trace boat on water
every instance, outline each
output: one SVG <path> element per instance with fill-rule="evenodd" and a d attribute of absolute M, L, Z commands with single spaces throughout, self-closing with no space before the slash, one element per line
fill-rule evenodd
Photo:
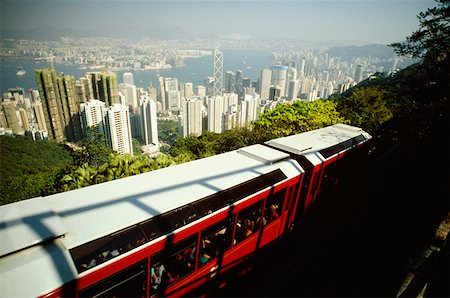
<path fill-rule="evenodd" d="M 16 75 L 20 77 L 25 75 L 26 73 L 26 72 L 22 67 L 18 67 L 16 73 Z"/>

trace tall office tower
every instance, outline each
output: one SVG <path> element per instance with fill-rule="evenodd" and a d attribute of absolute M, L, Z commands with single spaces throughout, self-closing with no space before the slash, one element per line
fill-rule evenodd
<path fill-rule="evenodd" d="M 134 78 L 133 73 L 129 72 L 125 72 L 124 74 L 123 72 L 123 83 L 125 84 L 134 85 Z"/>
<path fill-rule="evenodd" d="M 182 134 L 184 138 L 190 135 L 196 135 L 198 136 L 202 134 L 202 123 L 203 119 L 202 108 L 202 100 L 193 98 L 192 100 L 187 100 L 184 104 L 182 115 Z"/>
<path fill-rule="evenodd" d="M 300 71 L 300 77 L 304 77 L 305 75 L 306 61 L 305 57 L 303 57 L 301 62 Z"/>
<path fill-rule="evenodd" d="M 12 130 L 13 134 L 21 134 L 23 131 L 19 124 L 19 119 L 16 112 L 16 105 L 15 101 L 12 101 L 8 98 L 7 98 L 3 100 L 1 104 L 3 109 L 5 118 L 6 118 L 7 126 L 8 127 Z"/>
<path fill-rule="evenodd" d="M 206 97 L 206 87 L 201 85 L 198 85 L 196 88 L 196 95 L 203 97 Z"/>
<path fill-rule="evenodd" d="M 207 99 L 207 129 L 212 132 L 220 133 L 223 132 L 223 123 L 224 105 L 224 101 L 225 103 L 224 97 L 220 96 L 216 96 Z"/>
<path fill-rule="evenodd" d="M 106 109 L 106 126 L 107 130 L 106 137 L 112 149 L 116 151 L 121 154 L 129 154 L 133 155 L 132 143 L 131 128 L 129 110 L 128 106 L 119 104 L 115 104 Z"/>
<path fill-rule="evenodd" d="M 193 93 L 194 95 L 193 87 L 193 83 L 191 82 L 188 82 L 184 83 L 184 97 L 189 100 L 192 99 Z"/>
<path fill-rule="evenodd" d="M 355 70 L 354 76 L 354 80 L 356 84 L 357 83 L 361 82 L 362 78 L 362 72 L 363 74 L 362 66 L 358 64 Z"/>
<path fill-rule="evenodd" d="M 143 101 L 143 102 L 140 108 L 141 110 L 140 116 L 141 118 L 141 137 L 145 144 L 145 145 L 149 145 L 153 144 L 159 146 L 158 134 L 157 125 L 157 107 L 156 102 L 148 98 Z"/>
<path fill-rule="evenodd" d="M 271 84 L 271 79 L 272 73 L 270 69 L 264 69 L 261 71 L 260 88 L 260 93 L 261 99 L 269 99 L 269 92 Z"/>
<path fill-rule="evenodd" d="M 75 89 L 75 80 L 73 76 L 68 76 L 61 73 L 57 79 L 60 98 L 63 115 L 64 123 L 64 133 L 66 138 L 70 141 L 74 141 L 81 140 L 82 136 L 82 131 L 80 117 L 79 104 L 77 100 Z"/>
<path fill-rule="evenodd" d="M 246 126 L 250 125 L 252 121 L 256 120 L 256 116 L 257 98 L 253 96 L 247 95 L 245 95 L 244 100 L 240 103 L 239 124 L 242 126 Z"/>
<path fill-rule="evenodd" d="M 149 89 L 148 90 L 149 98 L 155 101 L 157 101 L 157 91 L 155 87 L 150 83 Z"/>
<path fill-rule="evenodd" d="M 166 104 L 165 92 L 164 81 L 164 77 L 160 77 L 158 78 L 159 94 L 158 100 L 161 104 L 161 106 L 163 111 L 167 111 L 168 109 L 167 105 Z"/>
<path fill-rule="evenodd" d="M 291 80 L 297 80 L 297 69 L 293 67 L 289 66 L 288 71 L 287 69 L 286 84 L 285 88 L 286 94 L 284 95 L 288 96 L 289 86 Z"/>
<path fill-rule="evenodd" d="M 99 83 L 98 89 L 99 93 L 99 97 L 98 99 L 105 102 L 106 106 L 110 106 L 114 104 L 120 104 L 119 94 L 118 96 L 119 90 L 116 72 L 102 72 L 101 75 L 101 79 Z"/>
<path fill-rule="evenodd" d="M 302 94 L 306 94 L 310 93 L 310 92 L 312 88 L 312 80 L 308 77 L 304 77 L 301 83 L 300 92 Z"/>
<path fill-rule="evenodd" d="M 272 66 L 272 79 L 271 84 L 275 86 L 280 86 L 281 89 L 280 96 L 283 97 L 286 95 L 285 88 L 286 90 L 286 85 L 287 73 L 288 67 L 283 65 L 276 65 Z"/>
<path fill-rule="evenodd" d="M 213 96 L 217 96 L 222 95 L 223 81 L 223 53 L 217 48 L 215 48 L 214 53 L 214 79 Z"/>
<path fill-rule="evenodd" d="M 120 84 L 119 87 L 120 91 L 125 97 L 125 101 L 126 105 L 131 106 L 133 110 L 138 108 L 139 107 L 137 90 L 135 85 L 127 84 Z"/>
<path fill-rule="evenodd" d="M 240 98 L 242 98 L 244 97 L 243 90 L 243 84 L 242 80 L 243 78 L 243 74 L 241 70 L 237 70 L 235 76 L 235 91 L 233 92 L 237 93 Z"/>
<path fill-rule="evenodd" d="M 213 96 L 214 92 L 214 77 L 207 77 L 204 79 L 204 83 L 206 90 L 206 96 Z"/>
<path fill-rule="evenodd" d="M 105 116 L 106 112 L 105 103 L 99 100 L 92 99 L 87 102 L 80 104 L 81 116 L 82 121 L 83 125 L 83 129 L 86 131 L 88 127 L 93 127 L 97 129 L 101 134 L 106 134 L 106 129 Z"/>
<path fill-rule="evenodd" d="M 57 78 L 55 69 L 50 68 L 48 69 L 36 69 L 35 72 L 36 81 L 41 98 L 45 117 L 48 134 L 50 140 L 55 140 L 59 143 L 65 139 L 64 132 L 65 126 L 62 107 L 60 97 Z"/>
<path fill-rule="evenodd" d="M 228 93 L 235 92 L 235 75 L 233 71 L 226 71 L 225 74 L 225 92 Z"/>
<path fill-rule="evenodd" d="M 181 108 L 180 96 L 180 92 L 178 88 L 178 80 L 175 78 L 164 78 L 164 87 L 165 91 L 166 105 L 167 109 L 171 111 L 179 111 Z"/>
<path fill-rule="evenodd" d="M 299 87 L 299 81 L 297 80 L 291 80 L 289 84 L 288 100 L 292 101 L 296 99 L 297 99 L 298 92 L 299 90 L 298 85 Z"/>

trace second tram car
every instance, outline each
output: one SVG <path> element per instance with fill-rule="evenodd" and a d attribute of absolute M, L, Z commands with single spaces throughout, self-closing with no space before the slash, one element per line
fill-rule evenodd
<path fill-rule="evenodd" d="M 54 195 L 26 200 L 0 207 L 0 295 L 6 297 L 35 296 L 48 297 L 71 296 L 79 297 L 118 296 L 149 297 L 186 295 L 242 262 L 290 230 L 308 215 L 308 210 L 321 195 L 335 187 L 352 171 L 351 165 L 365 154 L 364 146 L 371 137 L 361 129 L 347 125 L 338 124 L 324 128 L 243 148 L 238 150 L 138 175 Z"/>

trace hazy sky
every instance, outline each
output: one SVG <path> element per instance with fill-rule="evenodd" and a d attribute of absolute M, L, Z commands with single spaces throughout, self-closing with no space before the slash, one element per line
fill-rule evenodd
<path fill-rule="evenodd" d="M 1 27 L 7 29 L 29 29 L 44 25 L 57 26 L 82 30 L 88 30 L 95 28 L 112 30 L 121 26 L 146 28 L 150 29 L 159 26 L 179 26 L 191 35 L 218 35 L 230 33 L 241 33 L 254 38 L 289 38 L 310 41 L 324 41 L 354 44 L 381 43 L 389 43 L 402 40 L 420 26 L 416 14 L 436 5 L 433 0 L 403 0 L 383 1 L 379 0 L 329 1 L 307 1 L 303 0 L 279 1 L 265 1 L 261 0 L 247 1 L 226 0 L 218 1 L 147 1 L 107 0 L 87 1 L 61 0 L 57 1 L 43 0 L 27 1 L 23 0 L 0 0 Z"/>

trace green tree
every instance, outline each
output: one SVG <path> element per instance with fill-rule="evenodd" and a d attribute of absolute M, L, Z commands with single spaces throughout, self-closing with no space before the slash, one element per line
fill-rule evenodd
<path fill-rule="evenodd" d="M 383 89 L 376 87 L 369 87 L 365 88 L 359 88 L 353 89 L 351 95 L 340 100 L 337 109 L 342 116 L 349 120 L 351 125 L 361 127 L 369 132 L 373 132 L 378 129 L 383 123 L 392 118 L 393 115 L 391 111 L 387 106 L 387 102 L 392 99 L 393 95 L 389 92 Z"/>
<path fill-rule="evenodd" d="M 449 67 L 450 39 L 450 0 L 436 0 L 437 6 L 422 12 L 417 16 L 420 22 L 420 28 L 407 37 L 406 41 L 393 43 L 389 46 L 393 47 L 397 54 L 402 55 L 410 55 L 414 57 L 425 58 L 425 57 L 429 59 L 434 63 L 441 66 Z"/>
<path fill-rule="evenodd" d="M 315 100 L 317 101 L 309 102 L 297 101 L 292 104 L 278 105 L 272 110 L 267 111 L 261 115 L 259 119 L 254 122 L 254 128 L 256 132 L 264 131 L 265 135 L 269 134 L 275 137 L 281 137 L 299 133 L 338 123 L 346 121 L 341 117 L 336 109 L 337 103 L 331 101 L 327 101 Z"/>
<path fill-rule="evenodd" d="M 73 154 L 74 158 L 74 164 L 80 166 L 86 163 L 91 166 L 99 166 L 107 162 L 109 154 L 110 154 L 114 151 L 112 149 L 106 146 L 106 140 L 104 134 L 98 131 L 97 127 L 92 127 L 87 130 L 86 136 L 83 140 L 79 145 L 79 148 L 75 150 Z"/>

